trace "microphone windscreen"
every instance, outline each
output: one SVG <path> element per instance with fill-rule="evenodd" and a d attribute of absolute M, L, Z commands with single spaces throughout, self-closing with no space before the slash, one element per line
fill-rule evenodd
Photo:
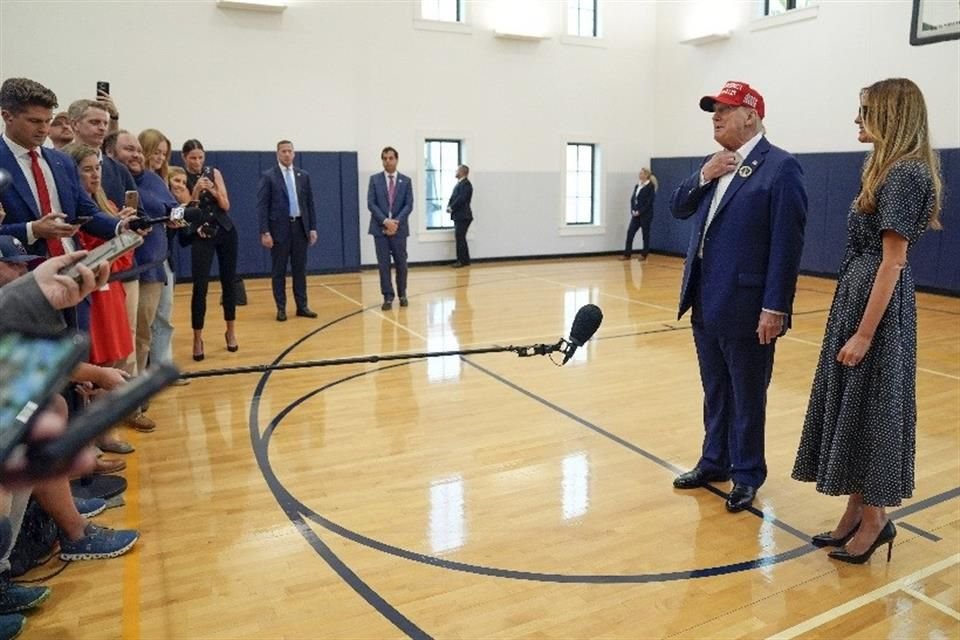
<path fill-rule="evenodd" d="M 0 168 L 0 192 L 4 191 L 13 181 L 13 178 L 10 172 L 4 169 Z"/>
<path fill-rule="evenodd" d="M 182 218 L 188 223 L 195 224 L 201 224 L 207 221 L 208 217 L 203 210 L 198 207 L 179 205 L 177 206 L 168 208 L 167 213 L 168 217 L 174 220 Z"/>
<path fill-rule="evenodd" d="M 573 321 L 570 333 L 570 342 L 579 347 L 589 341 L 598 329 L 602 321 L 603 317 L 602 310 L 597 306 L 593 304 L 587 304 L 579 309 Z"/>

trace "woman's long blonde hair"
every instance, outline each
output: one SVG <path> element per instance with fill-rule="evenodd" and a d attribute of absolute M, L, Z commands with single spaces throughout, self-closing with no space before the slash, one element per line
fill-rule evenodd
<path fill-rule="evenodd" d="M 649 168 L 644 167 L 640 170 L 647 175 L 647 179 L 650 181 L 654 188 L 655 192 L 658 190 L 658 181 L 655 175 L 648 169 Z"/>
<path fill-rule="evenodd" d="M 886 179 L 890 169 L 896 162 L 906 159 L 917 160 L 927 165 L 932 177 L 935 196 L 929 226 L 933 229 L 940 229 L 939 215 L 941 210 L 942 186 L 938 156 L 930 144 L 927 111 L 923 94 L 913 81 L 903 78 L 892 78 L 877 82 L 861 91 L 861 109 L 860 118 L 865 131 L 873 139 L 874 149 L 864 165 L 861 190 L 856 200 L 857 209 L 865 213 L 875 213 L 877 206 L 877 193 Z"/>
<path fill-rule="evenodd" d="M 63 147 L 60 151 L 70 156 L 74 161 L 78 169 L 82 161 L 91 156 L 99 156 L 99 150 L 91 146 L 78 142 L 73 142 Z M 94 200 L 101 210 L 115 216 L 119 215 L 116 207 L 107 197 L 101 185 L 98 189 L 96 193 L 92 194 Z"/>
<path fill-rule="evenodd" d="M 138 140 L 142 148 L 145 161 L 145 165 L 151 154 L 159 147 L 161 142 L 165 142 L 167 146 L 167 151 L 163 163 L 157 173 L 166 183 L 168 179 L 169 164 L 172 154 L 172 147 L 169 139 L 163 133 L 156 129 L 151 128 L 143 130 L 138 136 Z"/>

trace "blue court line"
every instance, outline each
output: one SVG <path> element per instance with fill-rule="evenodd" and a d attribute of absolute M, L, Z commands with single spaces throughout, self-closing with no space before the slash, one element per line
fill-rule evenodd
<path fill-rule="evenodd" d="M 271 469 L 267 453 L 269 441 L 260 435 L 258 417 L 260 399 L 272 372 L 268 371 L 262 375 L 255 389 L 251 402 L 249 425 L 252 446 L 258 466 L 267 484 L 284 513 L 303 537 L 337 575 L 351 588 L 386 619 L 409 637 L 418 640 L 432 640 L 432 637 L 405 616 L 364 581 L 337 556 L 304 521 L 302 515 L 293 510 L 287 493 Z M 376 307 L 370 306 L 344 315 L 324 324 L 300 338 L 279 354 L 272 364 L 278 364 L 294 349 L 309 338 L 331 326 Z"/>
<path fill-rule="evenodd" d="M 650 461 L 670 471 L 675 475 L 679 475 L 683 470 L 669 462 L 612 433 L 533 393 L 497 374 L 477 364 L 466 358 L 460 358 L 466 363 L 507 386 L 535 401 L 557 412 L 571 420 L 599 434 L 644 457 Z M 746 511 L 803 540 L 808 543 L 811 536 L 776 518 L 765 514 L 751 505 Z M 706 489 L 715 494 L 726 499 L 728 494 L 711 485 L 706 485 Z"/>
<path fill-rule="evenodd" d="M 310 398 L 337 385 L 374 373 L 411 364 L 413 362 L 403 362 L 353 374 L 326 384 L 295 400 L 281 410 L 265 429 L 263 436 L 254 443 L 258 456 L 258 463 L 265 478 L 286 514 L 297 513 L 343 538 L 396 557 L 444 569 L 501 578 L 542 582 L 589 584 L 619 584 L 665 582 L 717 576 L 769 566 L 813 552 L 817 549 L 809 544 L 775 555 L 714 567 L 645 574 L 568 574 L 526 571 L 487 566 L 448 560 L 398 547 L 364 535 L 340 525 L 321 515 L 292 495 L 279 481 L 273 472 L 268 455 L 269 443 L 283 419 L 297 407 Z"/>
<path fill-rule="evenodd" d="M 333 386 L 372 372 L 366 371 L 329 383 L 292 403 L 272 420 L 262 438 L 259 434 L 257 416 L 260 398 L 271 372 L 265 373 L 258 384 L 251 404 L 250 425 L 252 443 L 262 473 L 282 509 L 300 533 L 341 578 L 382 615 L 411 638 L 427 640 L 431 637 L 403 615 L 357 576 L 313 531 L 304 521 L 304 516 L 343 537 L 397 556 L 439 567 L 498 577 L 564 583 L 601 583 L 610 584 L 659 582 L 715 576 L 773 565 L 813 552 L 817 549 L 808 544 L 777 555 L 718 567 L 654 574 L 620 575 L 582 575 L 550 574 L 507 570 L 453 562 L 387 545 L 351 531 L 324 518 L 294 498 L 282 485 L 273 472 L 268 458 L 269 441 L 282 418 L 306 399 Z M 461 357 L 465 362 L 526 395 L 672 471 L 679 472 L 679 468 L 539 397 Z M 902 517 L 960 495 L 960 487 L 929 498 L 891 514 L 891 518 Z M 342 316 L 309 333 L 282 352 L 274 362 L 278 363 L 291 351 L 308 338 L 336 323 L 378 307 L 374 305 Z M 749 511 L 798 537 L 807 538 L 806 534 L 751 507 Z M 723 498 L 725 493 L 708 484 L 707 489 Z M 407 362 L 380 368 L 380 370 L 411 364 Z M 457 285 L 449 289 L 459 288 L 466 285 Z"/>
<path fill-rule="evenodd" d="M 960 496 L 960 486 L 935 495 L 896 510 L 889 514 L 889 519 L 900 519 L 912 514 L 950 499 Z"/>
<path fill-rule="evenodd" d="M 942 538 L 930 532 L 905 522 L 899 522 L 900 527 L 934 542 L 938 542 L 942 540 Z"/>

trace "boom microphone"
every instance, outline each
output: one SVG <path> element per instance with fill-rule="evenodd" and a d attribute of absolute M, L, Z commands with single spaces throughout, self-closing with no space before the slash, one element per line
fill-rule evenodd
<path fill-rule="evenodd" d="M 148 228 L 153 225 L 175 221 L 184 221 L 191 224 L 202 224 L 209 221 L 209 215 L 198 207 L 177 205 L 179 206 L 169 208 L 168 215 L 154 218 L 148 218 L 138 217 L 132 218 L 128 226 L 131 230 L 136 231 Z"/>
<path fill-rule="evenodd" d="M 570 360 L 577 348 L 589 341 L 600 326 L 603 316 L 601 309 L 594 304 L 587 304 L 579 309 L 572 324 L 569 341 L 562 339 L 553 344 L 537 344 L 521 346 L 496 346 L 444 351 L 362 356 L 272 364 L 264 364 L 181 373 L 180 377 L 186 379 L 295 369 L 407 360 L 429 358 L 511 352 L 520 357 L 545 356 L 558 352 L 564 353 L 563 362 L 556 366 L 561 366 Z"/>
<path fill-rule="evenodd" d="M 561 366 L 565 364 L 571 359 L 578 347 L 582 346 L 589 341 L 598 329 L 602 321 L 603 317 L 602 310 L 597 306 L 593 304 L 587 304 L 579 309 L 574 319 L 570 333 L 570 339 L 564 352 L 565 353 Z"/>

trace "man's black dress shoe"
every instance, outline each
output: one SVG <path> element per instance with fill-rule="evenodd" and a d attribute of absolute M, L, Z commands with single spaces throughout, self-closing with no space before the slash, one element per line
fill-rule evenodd
<path fill-rule="evenodd" d="M 676 477 L 673 481 L 673 487 L 680 489 L 692 489 L 702 487 L 711 482 L 724 482 L 729 480 L 729 475 L 721 472 L 708 472 L 699 467 L 695 468 Z"/>
<path fill-rule="evenodd" d="M 381 306 L 381 310 L 386 311 L 387 311 L 391 310 L 392 306 L 392 300 L 385 300 Z"/>
<path fill-rule="evenodd" d="M 451 266 L 454 268 L 461 268 L 467 265 L 464 264 L 459 262 L 454 262 Z"/>
<path fill-rule="evenodd" d="M 405 296 L 401 296 L 400 299 L 399 303 L 400 307 L 407 307 L 409 303 L 408 304 L 408 300 Z"/>
<path fill-rule="evenodd" d="M 728 511 L 732 513 L 741 511 L 750 507 L 756 495 L 757 488 L 748 485 L 736 483 L 729 495 L 725 504 Z"/>
<path fill-rule="evenodd" d="M 277 310 L 276 320 L 282 322 L 287 320 L 287 316 L 285 310 Z"/>
<path fill-rule="evenodd" d="M 317 318 L 318 314 L 306 307 L 297 310 L 296 315 L 300 317 L 313 318 Z"/>

